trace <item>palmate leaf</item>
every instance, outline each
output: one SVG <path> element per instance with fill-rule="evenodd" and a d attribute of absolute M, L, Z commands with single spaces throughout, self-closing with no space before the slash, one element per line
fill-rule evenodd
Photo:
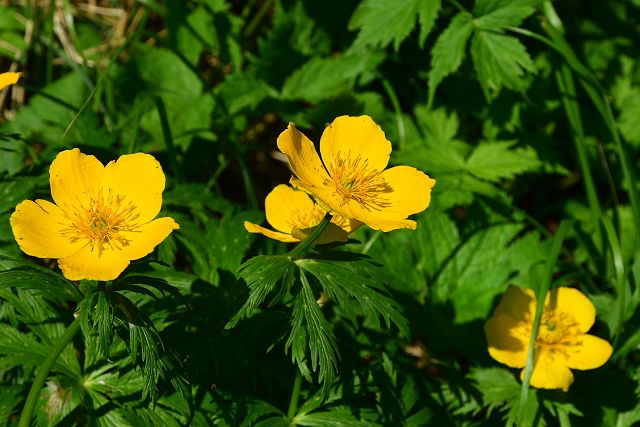
<path fill-rule="evenodd" d="M 507 402 L 519 399 L 521 390 L 521 386 L 512 373 L 505 369 L 501 368 L 489 368 L 485 369 L 475 368 L 468 376 L 475 381 L 482 395 L 482 401 L 484 406 L 488 407 L 490 413 L 492 410 L 502 408 Z"/>
<path fill-rule="evenodd" d="M 484 142 L 477 146 L 466 161 L 466 166 L 469 172 L 478 177 L 493 182 L 506 178 L 513 178 L 515 175 L 536 170 L 542 166 L 542 162 L 537 157 L 536 151 L 532 147 L 520 148 L 511 148 L 517 143 L 514 141 L 501 141 L 499 142 Z"/>
<path fill-rule="evenodd" d="M 294 282 L 298 268 L 292 260 L 286 256 L 258 256 L 250 259 L 241 266 L 239 274 L 246 282 L 250 291 L 249 297 L 243 306 L 229 322 L 226 328 L 232 328 L 240 320 L 246 317 L 254 309 L 264 302 L 271 293 L 276 292 L 276 295 L 271 299 L 270 305 L 279 302 L 290 290 Z"/>
<path fill-rule="evenodd" d="M 349 29 L 360 31 L 351 49 L 358 50 L 368 46 L 376 47 L 385 46 L 392 42 L 396 51 L 402 42 L 413 30 L 417 17 L 421 25 L 420 42 L 422 44 L 432 28 L 441 5 L 441 0 L 402 0 L 398 1 L 376 0 L 363 0 L 352 16 L 349 25 Z"/>
<path fill-rule="evenodd" d="M 514 27 L 520 25 L 524 19 L 532 14 L 540 0 L 478 0 L 472 14 L 464 11 L 455 16 L 445 31 L 439 36 L 431 53 L 431 70 L 429 74 L 429 105 L 431 105 L 437 87 L 444 78 L 459 68 L 465 55 L 467 42 L 471 36 L 471 52 L 478 79 L 487 100 L 490 101 L 500 90 L 502 86 L 518 91 L 524 91 L 525 87 L 524 77 L 526 72 L 535 73 L 536 69 L 524 46 L 517 38 L 504 34 L 504 29 L 510 26 Z"/>
<path fill-rule="evenodd" d="M 0 359 L 0 370 L 10 369 L 14 367 L 23 366 L 39 366 L 50 352 L 50 346 L 36 340 L 33 335 L 20 332 L 12 327 L 8 325 L 0 323 Z M 79 367 L 77 363 L 68 363 L 67 357 L 61 357 L 55 363 L 53 369 L 66 375 L 72 378 L 80 378 Z"/>
<path fill-rule="evenodd" d="M 291 350 L 291 356 L 303 376 L 312 382 L 312 372 L 318 372 L 318 379 L 322 386 L 322 393 L 326 398 L 337 372 L 338 346 L 331 326 L 325 317 L 317 300 L 319 295 L 317 288 L 318 284 L 329 298 L 337 303 L 341 313 L 356 325 L 358 316 L 363 316 L 367 325 L 377 329 L 381 327 L 379 319 L 383 319 L 387 328 L 394 324 L 406 338 L 409 334 L 407 322 L 392 299 L 385 295 L 383 285 L 370 273 L 372 265 L 354 254 L 342 253 L 329 253 L 313 258 L 299 259 L 294 262 L 287 256 L 260 256 L 252 258 L 241 267 L 240 274 L 249 287 L 250 294 L 244 305 L 228 324 L 230 329 L 270 297 L 270 305 L 283 301 L 286 295 L 293 294 L 292 328 L 285 345 L 285 351 Z"/>
<path fill-rule="evenodd" d="M 450 24 L 439 36 L 431 52 L 431 68 L 428 79 L 429 87 L 429 105 L 431 105 L 434 97 L 436 88 L 445 77 L 454 72 L 459 68 L 465 55 L 466 46 L 473 29 L 473 16 L 467 12 L 461 12 L 453 18 Z"/>
<path fill-rule="evenodd" d="M 345 262 L 315 259 L 303 259 L 296 262 L 302 269 L 312 274 L 318 281 L 329 298 L 337 303 L 346 315 L 355 325 L 356 321 L 356 315 L 360 312 L 364 315 L 366 323 L 376 329 L 380 329 L 380 318 L 384 319 L 386 328 L 390 328 L 392 323 L 398 328 L 402 337 L 409 337 L 408 321 L 402 315 L 396 302 L 384 294 L 385 291 L 382 284 L 371 274 L 362 273 L 364 271 L 371 270 L 375 267 L 366 261 Z M 364 266 L 359 266 L 361 271 L 355 269 L 357 263 L 367 264 Z M 353 302 L 359 303 L 360 310 L 355 309 Z"/>
<path fill-rule="evenodd" d="M 281 93 L 282 99 L 299 99 L 314 102 L 330 97 L 352 86 L 355 78 L 363 72 L 369 65 L 368 61 L 373 57 L 369 54 L 352 54 L 343 56 L 328 58 L 315 57 L 291 74 L 284 83 Z"/>
<path fill-rule="evenodd" d="M 471 43 L 471 53 L 480 84 L 487 100 L 491 100 L 499 91 L 503 85 L 515 91 L 523 92 L 525 88 L 524 76 L 526 71 L 535 73 L 536 69 L 534 63 L 521 42 L 514 37 L 489 31 L 480 30 L 475 33 Z"/>
<path fill-rule="evenodd" d="M 300 271 L 301 290 L 295 297 L 292 318 L 292 329 L 285 345 L 285 350 L 292 349 L 292 359 L 297 364 L 300 371 L 309 381 L 313 381 L 307 365 L 306 349 L 309 348 L 311 359 L 311 367 L 314 372 L 319 371 L 318 380 L 323 386 L 323 395 L 327 397 L 337 373 L 337 361 L 339 357 L 339 352 L 336 340 L 330 325 L 324 316 L 316 300 L 312 287 L 303 271 Z"/>
<path fill-rule="evenodd" d="M 34 264 L 14 259 L 6 256 L 0 255 L 0 262 L 9 267 L 4 271 L 0 271 L 0 288 L 20 288 L 33 289 L 47 298 L 57 301 L 80 301 L 83 297 L 82 292 L 74 285 L 65 279 L 59 274 L 48 269 L 40 267 Z"/>
<path fill-rule="evenodd" d="M 478 27 L 493 30 L 502 29 L 509 26 L 517 26 L 521 24 L 524 19 L 534 13 L 535 7 L 544 0 L 477 0 L 474 9 L 474 15 L 478 17 L 475 22 Z"/>

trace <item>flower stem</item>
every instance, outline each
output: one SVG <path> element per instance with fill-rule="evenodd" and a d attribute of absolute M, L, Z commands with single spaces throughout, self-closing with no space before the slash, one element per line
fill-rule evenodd
<path fill-rule="evenodd" d="M 77 317 L 71 324 L 63 334 L 59 338 L 57 342 L 40 367 L 28 394 L 26 402 L 20 418 L 18 427 L 29 427 L 31 424 L 31 419 L 41 390 L 52 367 L 61 353 L 70 342 L 80 329 L 80 317 Z"/>
<path fill-rule="evenodd" d="M 328 212 L 319 224 L 315 228 L 311 234 L 304 240 L 300 242 L 297 246 L 288 253 L 289 257 L 295 259 L 300 258 L 306 254 L 313 246 L 315 242 L 329 224 L 332 217 Z"/>
<path fill-rule="evenodd" d="M 535 359 L 535 353 L 536 341 L 544 308 L 546 295 L 551 285 L 552 277 L 562 246 L 563 241 L 573 225 L 573 220 L 565 220 L 560 224 L 553 241 L 545 263 L 543 275 L 536 293 L 536 310 L 530 340 L 528 347 L 526 364 L 524 370 L 524 374 L 521 391 L 518 416 L 518 426 L 522 421 L 524 416 L 528 395 L 529 385 L 533 371 Z"/>
<path fill-rule="evenodd" d="M 288 409 L 287 415 L 288 421 L 292 422 L 296 412 L 302 383 L 302 376 L 299 371 L 297 371 L 293 386 L 292 392 Z"/>

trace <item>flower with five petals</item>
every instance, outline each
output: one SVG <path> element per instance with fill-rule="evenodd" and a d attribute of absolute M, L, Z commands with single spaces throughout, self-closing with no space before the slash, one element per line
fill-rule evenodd
<path fill-rule="evenodd" d="M 156 218 L 161 208 L 165 177 L 158 161 L 151 155 L 140 153 L 125 155 L 105 166 L 93 156 L 83 154 L 77 149 L 60 152 L 50 166 L 50 187 L 54 203 L 44 200 L 27 200 L 19 203 L 10 219 L 13 233 L 21 249 L 29 255 L 41 258 L 56 258 L 65 277 L 71 280 L 113 280 L 122 273 L 131 261 L 146 256 L 175 229 L 180 227 L 171 217 Z"/>
<path fill-rule="evenodd" d="M 310 193 L 329 211 L 346 219 L 355 219 L 375 229 L 386 231 L 403 228 L 416 229 L 415 221 L 407 219 L 409 215 L 420 212 L 427 208 L 430 202 L 431 189 L 435 185 L 435 181 L 419 170 L 408 166 L 398 166 L 385 170 L 390 157 L 391 145 L 381 128 L 368 116 L 339 116 L 323 132 L 320 142 L 321 161 L 312 142 L 291 123 L 280 135 L 277 141 L 278 147 L 286 156 L 293 172 L 292 185 Z"/>
<path fill-rule="evenodd" d="M 585 370 L 598 368 L 608 360 L 612 353 L 612 347 L 607 341 L 587 333 L 594 323 L 596 311 L 593 305 L 586 296 L 576 289 L 565 287 L 558 287 L 547 293 L 538 334 L 535 341 L 535 360 L 530 385 L 537 388 L 568 390 L 573 381 L 572 369 Z M 496 360 L 513 368 L 525 368 L 528 350 L 536 308 L 536 299 L 532 290 L 509 286 L 495 311 L 484 327 L 490 355 Z M 525 375 L 522 369 L 521 378 Z"/>
<path fill-rule="evenodd" d="M 322 220 L 326 213 L 321 207 L 314 203 L 305 192 L 296 190 L 286 185 L 281 184 L 275 187 L 267 196 L 265 200 L 265 207 L 267 222 L 278 231 L 270 230 L 248 221 L 244 222 L 245 229 L 252 233 L 259 233 L 276 240 L 289 243 L 304 240 Z M 332 220 L 315 242 L 321 244 L 346 241 L 349 233 L 360 225 L 359 221 L 351 220 L 346 220 L 338 216 L 333 216 Z"/>

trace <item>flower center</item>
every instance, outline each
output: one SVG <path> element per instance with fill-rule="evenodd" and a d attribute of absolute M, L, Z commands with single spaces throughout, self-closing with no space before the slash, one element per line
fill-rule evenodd
<path fill-rule="evenodd" d="M 387 207 L 390 203 L 387 200 L 381 197 L 381 193 L 390 192 L 390 188 L 378 170 L 369 168 L 367 160 L 358 157 L 345 160 L 338 155 L 328 168 L 330 173 L 330 179 L 324 185 L 333 186 L 338 194 L 342 197 L 342 205 L 346 204 L 348 201 L 353 200 L 357 202 L 367 209 Z"/>
<path fill-rule="evenodd" d="M 573 317 L 568 313 L 545 310 L 542 317 L 537 339 L 538 344 L 554 345 L 563 344 L 570 342 L 579 334 L 578 325 Z"/>
<path fill-rule="evenodd" d="M 69 238 L 71 242 L 86 241 L 90 246 L 92 251 L 97 250 L 101 254 L 105 249 L 116 250 L 121 249 L 131 243 L 122 233 L 137 231 L 139 225 L 136 221 L 140 215 L 136 212 L 136 207 L 130 201 L 126 201 L 124 195 L 114 194 L 110 188 L 104 195 L 102 189 L 97 192 L 89 195 L 88 201 L 71 207 L 67 206 L 63 208 L 66 217 L 72 224 L 62 230 L 62 234 Z"/>
<path fill-rule="evenodd" d="M 301 209 L 296 211 L 292 213 L 290 224 L 292 229 L 296 228 L 300 229 L 304 229 L 316 226 L 321 222 L 324 216 L 323 211 L 319 209 L 314 207 L 314 209 L 310 211 Z"/>

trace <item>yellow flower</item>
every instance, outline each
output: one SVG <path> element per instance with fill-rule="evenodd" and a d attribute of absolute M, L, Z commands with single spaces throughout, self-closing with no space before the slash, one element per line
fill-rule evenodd
<path fill-rule="evenodd" d="M 247 221 L 243 222 L 246 230 L 252 233 L 260 233 L 270 238 L 285 242 L 298 242 L 305 239 L 312 231 L 315 226 L 319 224 L 327 212 L 313 202 L 305 192 L 296 190 L 286 185 L 278 185 L 266 196 L 265 203 L 266 218 L 270 225 L 278 231 L 273 231 Z M 318 238 L 317 243 L 346 242 L 349 233 L 359 226 L 359 222 L 352 220 L 346 220 L 338 216 L 333 216 L 332 221 Z"/>
<path fill-rule="evenodd" d="M 29 255 L 42 258 L 59 258 L 58 263 L 65 277 L 71 280 L 112 280 L 125 270 L 131 261 L 146 256 L 175 229 L 180 227 L 171 217 L 155 219 L 161 208 L 165 179 L 160 165 L 151 155 L 140 153 L 121 156 L 117 161 L 111 161 L 105 166 L 93 156 L 83 154 L 77 149 L 60 152 L 50 166 L 50 181 L 51 193 L 55 204 L 44 200 L 24 201 L 18 205 L 10 220 L 14 235 L 21 249 Z"/>
<path fill-rule="evenodd" d="M 12 72 L 7 72 L 3 73 L 0 73 L 0 90 L 1 90 L 10 85 L 15 84 L 18 80 L 20 76 L 20 73 Z"/>
<path fill-rule="evenodd" d="M 552 289 L 546 296 L 544 309 L 535 346 L 535 361 L 530 383 L 533 387 L 549 389 L 560 389 L 567 391 L 573 380 L 573 375 L 570 369 L 586 370 L 600 367 L 608 360 L 612 353 L 612 347 L 606 340 L 585 333 L 593 326 L 596 312 L 594 306 L 586 296 L 576 289 L 565 287 Z M 525 368 L 528 349 L 536 307 L 536 300 L 533 291 L 513 286 L 509 286 L 493 315 L 486 323 L 484 328 L 488 343 L 489 354 L 496 360 L 513 368 Z M 520 374 L 523 379 L 524 369 Z"/>
<path fill-rule="evenodd" d="M 402 228 L 416 229 L 416 222 L 406 218 L 410 215 L 422 211 L 429 206 L 431 190 L 436 181 L 417 169 L 406 166 L 399 166 L 384 170 L 387 165 L 391 150 L 391 144 L 380 127 L 368 116 L 351 117 L 342 116 L 337 118 L 324 130 L 320 143 L 321 162 L 312 142 L 291 123 L 280 135 L 277 142 L 279 148 L 287 157 L 293 173 L 292 184 L 312 194 L 333 213 L 348 219 L 355 219 L 375 229 L 386 231 Z"/>

